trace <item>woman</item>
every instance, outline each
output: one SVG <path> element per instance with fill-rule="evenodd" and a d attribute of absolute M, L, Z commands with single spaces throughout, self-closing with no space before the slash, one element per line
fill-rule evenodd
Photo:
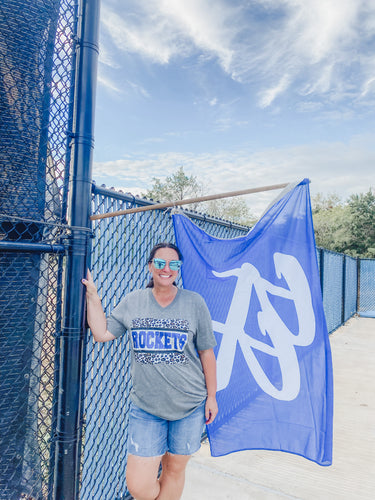
<path fill-rule="evenodd" d="M 132 386 L 129 423 L 128 456 L 126 477 L 128 490 L 138 500 L 171 499 L 176 500 L 181 497 L 185 479 L 185 469 L 191 454 L 198 450 L 204 425 L 212 423 L 218 412 L 216 397 L 216 363 L 213 348 L 216 344 L 212 329 L 212 322 L 206 305 L 202 297 L 194 292 L 177 288 L 175 282 L 182 264 L 182 254 L 174 244 L 160 243 L 152 249 L 148 262 L 148 267 L 152 277 L 146 289 L 133 291 L 126 296 L 113 311 L 107 322 L 91 275 L 88 271 L 86 280 L 81 280 L 86 287 L 87 317 L 90 328 L 95 340 L 99 342 L 110 341 L 128 332 L 132 351 Z M 162 473 L 158 480 L 160 461 L 162 465 Z"/>

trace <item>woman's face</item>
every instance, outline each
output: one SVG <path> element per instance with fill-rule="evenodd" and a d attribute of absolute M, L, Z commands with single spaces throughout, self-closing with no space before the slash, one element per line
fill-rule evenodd
<path fill-rule="evenodd" d="M 178 253 L 174 249 L 168 248 L 160 248 L 155 252 L 154 258 L 163 259 L 167 262 L 163 269 L 157 269 L 152 261 L 148 265 L 154 281 L 154 287 L 167 287 L 172 286 L 174 281 L 177 279 L 179 271 L 175 271 L 171 270 L 169 266 L 169 262 L 173 260 L 179 260 Z"/>

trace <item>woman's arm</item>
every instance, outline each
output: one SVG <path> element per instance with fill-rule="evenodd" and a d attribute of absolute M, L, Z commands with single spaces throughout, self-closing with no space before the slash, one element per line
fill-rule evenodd
<path fill-rule="evenodd" d="M 106 342 L 117 338 L 107 330 L 107 324 L 101 301 L 99 297 L 90 271 L 88 270 L 86 279 L 82 279 L 82 282 L 86 287 L 87 321 L 89 325 L 95 341 L 100 342 Z"/>
<path fill-rule="evenodd" d="M 209 424 L 213 422 L 218 412 L 218 407 L 216 399 L 217 382 L 216 371 L 216 359 L 212 348 L 207 350 L 198 351 L 204 374 L 207 390 L 207 398 L 205 410 L 206 424 Z"/>

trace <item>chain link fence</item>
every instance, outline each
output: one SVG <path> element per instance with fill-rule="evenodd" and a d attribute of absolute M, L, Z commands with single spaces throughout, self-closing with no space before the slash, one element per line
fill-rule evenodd
<path fill-rule="evenodd" d="M 361 316 L 375 318 L 375 259 L 361 259 L 359 269 L 359 288 L 358 292 L 359 298 L 358 311 Z"/>
<path fill-rule="evenodd" d="M 324 310 L 329 333 L 331 333 L 357 312 L 358 263 L 356 258 L 346 255 L 320 248 L 318 251 L 318 262 L 320 271 Z"/>
<path fill-rule="evenodd" d="M 64 248 L 61 243 L 67 232 L 63 222 L 65 217 L 64 188 L 67 178 L 65 171 L 69 120 L 74 37 L 76 21 L 75 2 L 67 0 L 1 0 L 0 6 L 0 292 L 0 499 L 44 499 L 49 497 L 53 469 L 52 462 L 56 363 L 58 353 L 55 348 L 56 332 L 60 331 L 61 313 L 61 290 Z"/>

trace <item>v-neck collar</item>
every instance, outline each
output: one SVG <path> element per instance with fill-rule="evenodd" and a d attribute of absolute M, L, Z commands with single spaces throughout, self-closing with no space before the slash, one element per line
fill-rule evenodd
<path fill-rule="evenodd" d="M 180 292 L 179 288 L 177 288 L 177 292 L 175 296 L 171 302 L 165 306 L 162 306 L 157 300 L 153 293 L 152 288 L 150 288 L 150 293 L 152 297 L 152 300 L 162 309 L 166 309 L 173 304 L 174 304 L 177 299 L 178 295 L 179 297 Z"/>

